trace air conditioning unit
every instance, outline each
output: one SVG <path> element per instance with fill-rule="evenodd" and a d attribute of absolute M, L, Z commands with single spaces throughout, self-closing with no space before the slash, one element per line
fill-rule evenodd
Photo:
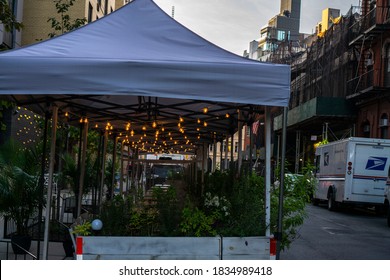
<path fill-rule="evenodd" d="M 380 127 L 384 126 L 388 126 L 388 119 L 386 118 L 382 119 L 380 119 L 379 124 L 379 126 L 382 126 Z"/>
<path fill-rule="evenodd" d="M 365 133 L 370 132 L 370 125 L 367 124 L 363 126 L 363 132 Z"/>

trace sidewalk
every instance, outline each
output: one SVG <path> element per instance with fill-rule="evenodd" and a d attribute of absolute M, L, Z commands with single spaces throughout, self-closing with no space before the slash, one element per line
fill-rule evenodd
<path fill-rule="evenodd" d="M 9 239 L 0 239 L 0 260 L 7 260 L 7 245 L 8 247 L 8 260 L 33 260 L 33 257 L 27 254 L 25 255 L 14 255 L 11 244 Z M 48 259 L 51 260 L 61 260 L 65 259 L 66 260 L 72 260 L 71 258 L 65 258 L 65 251 L 64 250 L 61 242 L 49 242 Z M 37 256 L 37 241 L 32 241 L 30 252 L 35 256 Z M 42 255 L 44 243 L 41 240 L 40 245 L 40 255 L 39 259 L 42 260 Z"/>

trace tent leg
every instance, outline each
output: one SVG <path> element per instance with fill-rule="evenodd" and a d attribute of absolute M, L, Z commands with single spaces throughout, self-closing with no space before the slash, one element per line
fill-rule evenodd
<path fill-rule="evenodd" d="M 281 171 L 280 178 L 280 185 L 279 202 L 278 217 L 278 221 L 276 237 L 277 242 L 276 245 L 276 259 L 280 259 L 280 245 L 282 239 L 283 211 L 284 189 L 284 177 L 285 169 L 286 147 L 287 125 L 287 121 L 288 107 L 285 107 L 283 113 L 283 118 L 282 141 L 282 145 L 281 164 L 280 173 Z"/>
<path fill-rule="evenodd" d="M 266 151 L 265 160 L 265 209 L 266 213 L 265 218 L 266 227 L 266 231 L 265 235 L 269 237 L 270 235 L 270 212 L 271 208 L 270 201 L 271 179 L 271 114 L 269 106 L 265 107 L 265 148 Z"/>
<path fill-rule="evenodd" d="M 58 107 L 55 105 L 53 105 L 52 112 L 53 113 L 52 118 L 52 122 L 51 145 L 50 151 L 49 170 L 48 182 L 47 193 L 47 200 L 45 220 L 44 242 L 43 251 L 43 259 L 46 260 L 48 259 L 49 232 L 51 205 L 52 187 L 54 168 L 55 161 L 56 141 L 57 125 L 58 111 Z"/>

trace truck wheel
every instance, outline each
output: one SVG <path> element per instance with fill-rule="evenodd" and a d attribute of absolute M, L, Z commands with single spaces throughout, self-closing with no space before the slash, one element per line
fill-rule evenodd
<path fill-rule="evenodd" d="M 330 191 L 328 195 L 328 210 L 332 211 L 336 210 L 336 204 L 334 195 L 333 191 Z"/>

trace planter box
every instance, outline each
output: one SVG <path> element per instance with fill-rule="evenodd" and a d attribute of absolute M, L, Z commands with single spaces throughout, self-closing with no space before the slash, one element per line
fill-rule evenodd
<path fill-rule="evenodd" d="M 76 248 L 77 259 L 90 260 L 189 260 L 220 260 L 225 259 L 229 260 L 240 259 L 270 259 L 270 239 L 267 237 L 166 237 L 130 237 L 96 236 L 77 237 L 77 250 Z"/>

